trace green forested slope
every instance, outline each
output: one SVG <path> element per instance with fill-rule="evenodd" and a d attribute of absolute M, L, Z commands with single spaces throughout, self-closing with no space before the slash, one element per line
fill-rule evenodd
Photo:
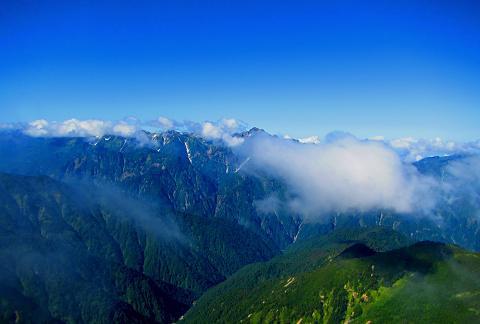
<path fill-rule="evenodd" d="M 423 242 L 387 252 L 376 252 L 368 247 L 369 240 L 358 236 L 349 242 L 331 236 L 327 239 L 330 243 L 316 243 L 293 250 L 266 263 L 247 266 L 223 283 L 207 292 L 185 316 L 185 321 L 191 323 L 269 322 L 286 323 L 337 323 L 341 322 L 364 323 L 456 323 L 477 322 L 480 318 L 480 255 L 453 246 L 430 242 Z"/>
<path fill-rule="evenodd" d="M 45 177 L 25 177 L 0 174 L 0 314 L 2 322 L 48 322 L 56 320 L 73 323 L 122 321 L 137 322 L 153 321 L 164 322 L 172 321 L 187 308 L 188 299 L 182 299 L 182 292 L 174 287 L 164 282 L 157 282 L 138 271 L 124 265 L 122 252 L 115 240 L 105 229 L 105 220 L 87 207 L 80 205 L 68 197 L 72 194 L 65 186 Z"/>
<path fill-rule="evenodd" d="M 272 258 L 274 249 L 254 234 L 227 220 L 216 220 L 208 222 L 201 218 L 190 215 L 179 215 L 175 223 L 154 206 L 125 196 L 110 193 L 89 187 L 89 192 L 84 192 L 83 186 L 72 187 L 49 178 L 0 174 L 0 307 L 1 321 L 13 322 L 18 318 L 27 322 L 37 322 L 59 320 L 73 323 L 90 322 L 172 322 L 187 310 L 193 300 L 209 287 L 220 282 L 229 274 L 251 260 Z"/>

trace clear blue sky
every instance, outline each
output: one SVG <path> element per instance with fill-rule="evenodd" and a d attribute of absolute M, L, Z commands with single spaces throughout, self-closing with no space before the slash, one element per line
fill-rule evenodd
<path fill-rule="evenodd" d="M 332 130 L 345 130 L 360 136 L 383 135 L 389 137 L 408 136 L 465 140 L 480 138 L 480 3 L 476 1 L 282 1 L 128 1 L 47 1 L 3 0 L 0 6 L 0 122 L 27 121 L 40 118 L 59 120 L 75 117 L 80 118 L 120 119 L 131 115 L 144 119 L 153 119 L 160 115 L 180 120 L 214 120 L 224 117 L 233 117 L 277 133 L 287 133 L 293 136 L 320 135 Z"/>

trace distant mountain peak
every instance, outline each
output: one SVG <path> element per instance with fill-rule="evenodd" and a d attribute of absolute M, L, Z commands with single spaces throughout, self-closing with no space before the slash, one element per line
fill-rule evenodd
<path fill-rule="evenodd" d="M 240 137 L 244 138 L 247 137 L 251 137 L 260 134 L 268 134 L 265 130 L 257 127 L 252 127 L 250 130 L 239 133 L 233 134 L 234 137 Z"/>

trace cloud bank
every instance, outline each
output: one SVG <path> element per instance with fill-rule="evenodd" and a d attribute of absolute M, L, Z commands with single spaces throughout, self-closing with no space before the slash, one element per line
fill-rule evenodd
<path fill-rule="evenodd" d="M 35 137 L 100 137 L 106 135 L 117 135 L 127 137 L 135 137 L 139 138 L 143 141 L 142 130 L 147 130 L 156 132 L 161 131 L 176 130 L 195 134 L 209 140 L 220 140 L 231 146 L 240 145 L 243 141 L 242 137 L 232 136 L 237 132 L 245 130 L 246 125 L 236 119 L 228 118 L 217 121 L 194 122 L 188 121 L 180 122 L 169 119 L 165 117 L 160 117 L 155 120 L 144 122 L 132 117 L 121 121 L 116 122 L 93 119 L 85 120 L 71 119 L 60 122 L 54 121 L 48 121 L 44 119 L 36 120 L 24 125 L 0 124 L 0 129 L 8 130 L 16 128 L 21 130 L 27 135 Z"/>
<path fill-rule="evenodd" d="M 42 119 L 33 121 L 24 127 L 23 132 L 28 135 L 36 137 L 74 137 L 102 136 L 106 134 L 111 134 L 123 136 L 132 136 L 137 130 L 137 126 L 123 121 L 116 123 L 100 120 L 85 120 L 71 119 L 61 122 L 52 122 Z"/>
<path fill-rule="evenodd" d="M 248 163 L 242 170 L 254 172 L 259 170 L 285 182 L 292 197 L 281 200 L 274 196 L 256 202 L 256 209 L 263 214 L 275 211 L 286 205 L 293 211 L 313 220 L 330 213 L 363 212 L 378 210 L 390 210 L 396 213 L 413 216 L 430 216 L 435 219 L 442 216 L 437 212 L 447 205 L 458 204 L 480 209 L 480 156 L 477 142 L 459 144 L 438 139 L 430 141 L 425 140 L 403 139 L 395 142 L 387 141 L 382 137 L 362 140 L 348 133 L 336 132 L 327 135 L 322 141 L 314 140 L 310 141 L 282 138 L 261 133 L 247 139 L 243 145 L 238 148 L 239 153 L 248 159 Z M 426 161 L 430 166 L 427 173 L 421 173 L 412 163 L 411 156 L 416 156 L 415 161 L 420 153 L 425 156 L 450 155 L 444 152 L 449 152 L 452 156 L 438 164 L 436 159 Z M 480 212 L 476 211 L 477 215 L 480 221 Z"/>
<path fill-rule="evenodd" d="M 283 179 L 295 198 L 289 202 L 291 209 L 308 216 L 331 212 L 366 211 L 377 209 L 389 209 L 399 213 L 409 213 L 419 210 L 427 210 L 435 204 L 430 194 L 435 184 L 433 179 L 420 175 L 412 165 L 404 162 L 394 150 L 383 143 L 374 141 L 362 141 L 350 136 L 341 136 L 320 144 L 303 144 L 296 141 L 261 134 L 246 141 L 240 150 L 241 154 L 250 156 L 250 169 L 263 171 L 273 176 Z M 258 206 L 264 208 L 263 203 Z"/>
<path fill-rule="evenodd" d="M 141 130 L 160 132 L 172 130 L 191 133 L 209 140 L 222 141 L 229 146 L 237 146 L 243 142 L 245 138 L 235 135 L 247 129 L 247 124 L 236 119 L 226 118 L 215 121 L 194 122 L 185 120 L 181 122 L 161 116 L 156 119 L 143 122 L 133 117 L 128 118 L 118 122 L 94 119 L 85 120 L 71 119 L 59 122 L 42 119 L 33 121 L 27 124 L 20 124 L 0 123 L 0 130 L 21 129 L 25 134 L 36 137 L 99 137 L 105 135 L 117 135 L 127 137 L 138 137 Z M 431 156 L 441 156 L 459 153 L 480 153 L 480 140 L 464 143 L 444 140 L 440 138 L 430 139 L 419 139 L 411 137 L 404 137 L 396 139 L 386 139 L 382 136 L 375 136 L 368 139 L 370 141 L 383 143 L 395 150 L 404 161 L 413 162 Z M 282 137 L 289 139 L 305 144 L 324 144 L 343 138 L 357 138 L 351 134 L 339 131 L 328 134 L 323 138 L 316 135 L 296 139 L 286 135 Z"/>
<path fill-rule="evenodd" d="M 412 137 L 405 137 L 394 139 L 387 139 L 383 136 L 374 136 L 364 140 L 383 143 L 393 149 L 405 162 L 415 162 L 427 157 L 438 156 L 446 156 L 456 154 L 480 154 L 480 140 L 463 143 L 448 140 L 444 140 L 438 137 L 433 139 L 420 139 Z M 350 138 L 355 139 L 356 137 L 349 133 L 336 131 L 328 134 L 322 139 L 318 136 L 312 136 L 296 139 L 298 142 L 308 144 L 316 144 L 333 142 L 342 138 Z M 291 137 L 285 136 L 286 139 L 292 139 Z"/>
<path fill-rule="evenodd" d="M 386 141 L 385 141 L 401 155 L 404 160 L 409 161 L 418 161 L 426 157 L 437 156 L 442 156 L 460 153 L 480 153 L 480 140 L 466 143 L 459 143 L 452 141 L 445 141 L 438 137 L 432 140 L 424 139 L 418 139 L 411 137 L 407 137 Z"/>

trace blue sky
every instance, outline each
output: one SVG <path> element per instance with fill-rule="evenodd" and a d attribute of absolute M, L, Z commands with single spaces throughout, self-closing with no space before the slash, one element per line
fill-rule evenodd
<path fill-rule="evenodd" d="M 0 122 L 28 121 L 40 118 L 54 120 L 96 118 L 114 120 L 132 116 L 147 120 L 162 116 L 178 120 L 215 120 L 225 117 L 233 117 L 276 133 L 287 133 L 293 136 L 322 135 L 333 130 L 349 131 L 360 137 L 379 135 L 390 137 L 410 136 L 431 138 L 436 136 L 461 141 L 480 138 L 478 124 L 480 120 L 480 5 L 473 1 L 353 1 L 132 1 L 128 2 L 88 1 L 13 1 L 2 1 L 0 8 Z"/>

